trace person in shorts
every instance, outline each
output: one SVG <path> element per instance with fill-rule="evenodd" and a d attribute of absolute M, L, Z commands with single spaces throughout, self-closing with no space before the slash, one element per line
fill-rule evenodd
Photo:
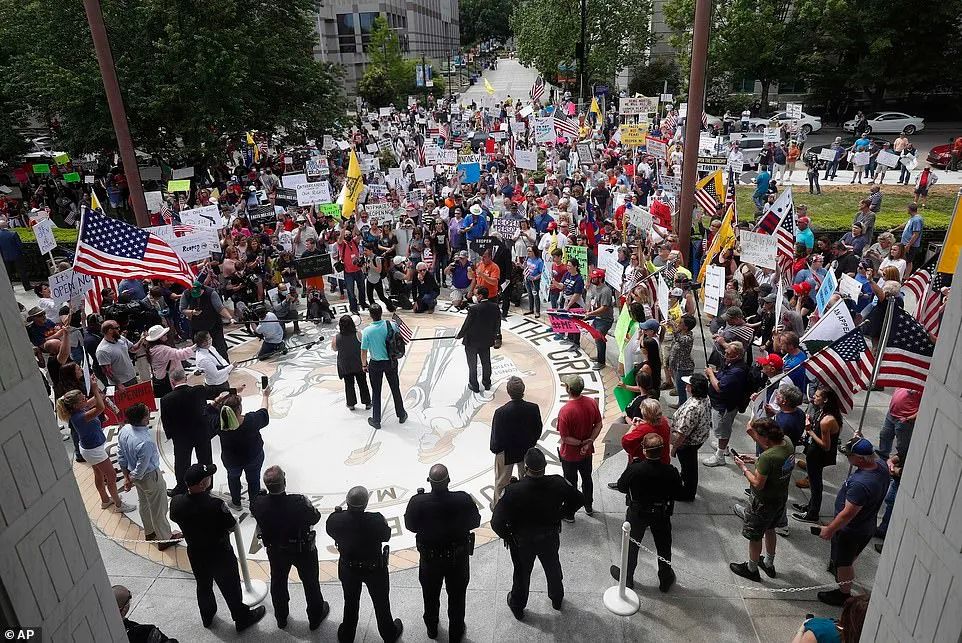
<path fill-rule="evenodd" d="M 468 251 L 462 250 L 457 253 L 456 259 L 449 264 L 445 269 L 445 273 L 450 277 L 451 283 L 451 291 L 450 295 L 452 303 L 456 308 L 461 308 L 467 304 L 467 293 L 471 284 L 471 279 L 470 275 L 471 265 L 469 258 Z"/>
<path fill-rule="evenodd" d="M 735 455 L 733 460 L 750 484 L 750 506 L 745 510 L 742 534 L 749 542 L 749 559 L 744 562 L 730 564 L 731 571 L 737 575 L 757 582 L 761 581 L 759 568 L 771 578 L 776 576 L 774 561 L 777 537 L 776 528 L 784 517 L 790 479 L 795 464 L 794 447 L 790 439 L 785 436 L 780 426 L 771 418 L 751 420 L 747 432 L 763 450 L 759 456 Z M 766 552 L 765 558 L 761 557 L 763 538 Z M 752 461 L 756 464 L 753 471 L 748 466 Z"/>

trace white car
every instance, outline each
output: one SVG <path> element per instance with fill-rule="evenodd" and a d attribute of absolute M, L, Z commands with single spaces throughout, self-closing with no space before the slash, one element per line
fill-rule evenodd
<path fill-rule="evenodd" d="M 922 130 L 925 126 L 924 119 L 899 112 L 875 112 L 867 115 L 867 126 L 864 133 L 905 133 L 910 135 Z M 854 132 L 856 120 L 852 119 L 843 124 L 845 131 Z"/>
<path fill-rule="evenodd" d="M 793 121 L 798 120 L 799 129 L 808 134 L 819 131 L 822 127 L 821 118 L 802 112 L 800 119 L 793 119 L 789 117 L 787 112 L 781 111 L 767 118 L 757 117 L 750 118 L 750 126 L 755 127 L 762 126 L 766 127 L 775 120 L 780 125 L 787 122 L 791 128 Z"/>

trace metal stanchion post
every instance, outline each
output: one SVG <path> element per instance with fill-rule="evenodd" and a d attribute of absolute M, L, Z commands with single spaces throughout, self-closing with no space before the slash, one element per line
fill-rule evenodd
<path fill-rule="evenodd" d="M 233 531 L 236 549 L 241 570 L 243 583 L 242 586 L 242 599 L 245 604 L 250 607 L 256 606 L 266 598 L 268 591 L 267 583 L 258 579 L 251 579 L 248 566 L 244 544 L 239 525 L 235 524 Z"/>
<path fill-rule="evenodd" d="M 635 591 L 627 588 L 626 570 L 628 562 L 628 551 L 630 539 L 630 523 L 626 521 L 623 526 L 620 575 L 618 584 L 607 589 L 604 594 L 603 601 L 606 608 L 618 615 L 629 616 L 637 612 L 640 606 L 640 601 Z"/>

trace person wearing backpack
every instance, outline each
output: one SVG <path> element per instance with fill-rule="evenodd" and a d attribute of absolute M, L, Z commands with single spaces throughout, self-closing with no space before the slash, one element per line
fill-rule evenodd
<path fill-rule="evenodd" d="M 372 417 L 368 418 L 368 424 L 376 429 L 381 429 L 381 392 L 383 379 L 386 378 L 394 400 L 395 409 L 399 423 L 403 424 L 409 418 L 404 406 L 399 383 L 398 360 L 404 353 L 404 343 L 395 322 L 382 320 L 382 309 L 380 305 L 372 303 L 368 308 L 372 323 L 363 330 L 361 342 L 361 358 L 363 371 L 368 373 L 371 385 L 372 399 Z"/>

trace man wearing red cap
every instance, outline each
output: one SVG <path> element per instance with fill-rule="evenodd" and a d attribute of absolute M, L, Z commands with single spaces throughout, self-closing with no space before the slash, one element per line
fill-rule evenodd
<path fill-rule="evenodd" d="M 795 235 L 795 239 L 796 243 L 804 243 L 810 253 L 813 249 L 815 240 L 813 231 L 810 227 L 810 219 L 806 216 L 802 216 L 797 219 L 797 229 Z"/>
<path fill-rule="evenodd" d="M 613 324 L 613 309 L 614 295 L 612 289 L 605 282 L 605 270 L 596 267 L 589 274 L 590 283 L 586 293 L 586 310 L 585 317 L 590 319 L 593 327 L 602 335 L 595 340 L 597 350 L 595 364 L 591 367 L 595 370 L 601 370 L 606 364 L 606 334 Z"/>

